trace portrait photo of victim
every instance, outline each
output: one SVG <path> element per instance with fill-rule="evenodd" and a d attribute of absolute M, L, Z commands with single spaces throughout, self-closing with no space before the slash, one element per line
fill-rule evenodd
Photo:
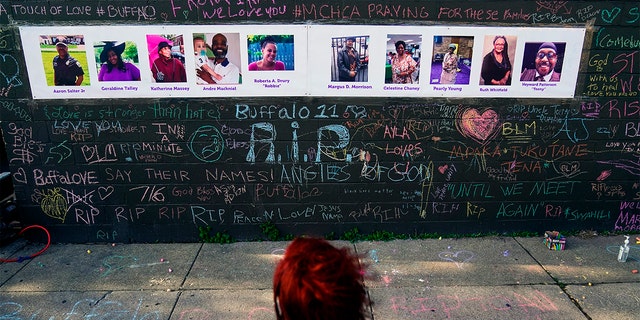
<path fill-rule="evenodd" d="M 507 86 L 511 85 L 513 74 L 513 66 L 515 54 L 516 40 L 516 36 L 494 35 L 485 36 L 483 50 L 483 60 L 481 70 L 480 85 L 486 85 Z"/>
<path fill-rule="evenodd" d="M 520 77 L 521 82 L 535 81 L 544 82 L 559 82 L 561 78 L 563 56 L 566 48 L 566 43 L 562 42 L 545 42 L 541 43 L 526 43 L 524 51 L 522 71 Z"/>
<path fill-rule="evenodd" d="M 419 79 L 422 35 L 387 35 L 387 36 L 385 75 L 385 83 L 402 84 L 419 84 Z"/>
<path fill-rule="evenodd" d="M 138 49 L 135 43 L 130 41 L 103 41 L 94 43 L 94 48 L 96 67 L 98 71 L 98 81 L 140 81 L 141 77 L 140 70 L 138 66 Z"/>
<path fill-rule="evenodd" d="M 240 69 L 239 33 L 195 33 L 193 36 L 193 44 L 195 59 L 195 67 L 196 83 L 201 85 L 214 84 L 238 84 L 242 83 L 242 75 Z"/>
<path fill-rule="evenodd" d="M 447 84 L 468 85 L 470 82 L 471 65 L 473 50 L 474 38 L 465 36 L 434 36 L 432 58 L 430 84 Z"/>
<path fill-rule="evenodd" d="M 152 34 L 146 36 L 149 55 L 150 71 L 154 82 L 159 83 L 182 82 L 186 82 L 187 78 L 185 69 L 184 42 L 183 36 L 171 34 L 167 35 Z"/>
<path fill-rule="evenodd" d="M 332 55 L 331 81 L 348 82 L 368 82 L 369 44 L 369 36 L 346 36 L 344 37 L 332 38 Z"/>
<path fill-rule="evenodd" d="M 248 71 L 277 71 L 294 70 L 294 39 L 293 35 L 248 35 L 247 39 L 248 53 Z"/>
<path fill-rule="evenodd" d="M 90 86 L 90 76 L 86 74 L 87 62 L 87 54 L 83 35 L 40 35 L 39 40 L 40 49 L 47 86 Z"/>

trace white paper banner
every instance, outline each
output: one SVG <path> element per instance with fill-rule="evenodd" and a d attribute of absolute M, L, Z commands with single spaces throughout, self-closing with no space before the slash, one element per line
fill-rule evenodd
<path fill-rule="evenodd" d="M 585 32 L 585 28 L 475 27 L 333 25 L 226 25 L 208 26 L 89 26 L 19 27 L 34 99 L 131 98 L 275 96 L 458 97 L 513 97 L 568 98 L 574 95 Z"/>

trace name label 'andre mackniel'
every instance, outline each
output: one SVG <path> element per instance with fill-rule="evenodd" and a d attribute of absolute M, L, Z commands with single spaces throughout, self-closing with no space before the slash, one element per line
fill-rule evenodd
<path fill-rule="evenodd" d="M 223 91 L 233 91 L 237 90 L 237 87 L 235 86 L 220 85 L 217 85 L 213 86 L 205 86 L 201 89 L 204 91 L 216 91 L 214 90 Z"/>

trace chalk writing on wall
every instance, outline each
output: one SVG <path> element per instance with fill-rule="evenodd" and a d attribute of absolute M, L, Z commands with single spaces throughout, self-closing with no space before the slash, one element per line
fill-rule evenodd
<path fill-rule="evenodd" d="M 614 100 L 583 103 L 578 107 L 558 105 L 512 105 L 505 108 L 441 104 L 369 106 L 333 103 L 258 106 L 244 102 L 218 107 L 210 119 L 189 117 L 192 111 L 185 103 L 96 107 L 48 106 L 34 112 L 37 119 L 47 119 L 44 126 L 33 126 L 23 122 L 7 122 L 4 129 L 9 143 L 9 161 L 18 167 L 15 180 L 35 186 L 26 201 L 39 207 L 41 214 L 62 224 L 96 225 L 106 221 L 117 224 L 170 222 L 194 226 L 210 225 L 217 226 L 257 224 L 272 221 L 280 223 L 295 222 L 381 223 L 411 221 L 451 220 L 468 221 L 488 219 L 510 221 L 540 219 L 589 224 L 598 221 L 609 221 L 612 228 L 635 228 L 633 214 L 619 213 L 615 206 L 637 192 L 637 186 L 614 178 L 638 173 L 632 162 L 601 158 L 591 163 L 599 148 L 633 156 L 638 144 L 626 141 L 638 135 L 633 120 L 638 113 Z M 577 195 L 599 200 L 587 210 L 565 200 Z M 599 117 L 627 121 L 612 127 L 595 123 Z M 327 199 L 338 199 L 345 196 L 359 201 L 326 203 Z M 116 234 L 104 229 L 101 238 Z M 143 119 L 148 119 L 144 128 L 136 124 Z M 399 183 L 403 185 L 400 191 L 389 186 Z M 33 167 L 34 163 L 56 167 Z M 531 179 L 544 174 L 545 180 Z M 176 167 L 174 161 L 188 165 Z M 258 208 L 246 204 L 261 204 Z"/>
<path fill-rule="evenodd" d="M 495 1 L 485 4 L 458 2 L 411 4 L 401 1 L 388 1 L 384 3 L 347 1 L 340 3 L 321 1 L 298 3 L 277 0 L 223 1 L 214 2 L 204 1 L 176 0 L 164 3 L 124 4 L 85 3 L 81 4 L 70 4 L 64 1 L 50 1 L 45 4 L 37 1 L 25 1 L 20 3 L 0 4 L 0 17 L 5 19 L 9 16 L 19 21 L 49 20 L 54 21 L 73 21 L 98 20 L 132 22 L 178 22 L 211 23 L 247 21 L 290 21 L 337 20 L 366 21 L 371 19 L 382 22 L 392 20 L 399 21 L 434 21 L 520 23 L 538 24 L 547 23 L 563 24 L 582 23 L 592 20 L 604 24 L 622 24 L 637 25 L 640 18 L 638 6 L 629 6 L 622 3 L 604 4 L 596 1 L 581 3 L 566 1 L 544 1 L 509 3 Z"/>
<path fill-rule="evenodd" d="M 0 97 L 0 127 L 17 196 L 25 220 L 72 232 L 53 232 L 64 241 L 198 241 L 198 228 L 210 226 L 214 232 L 226 230 L 242 238 L 259 238 L 257 225 L 271 221 L 288 233 L 339 233 L 356 227 L 363 231 L 390 230 L 405 232 L 465 232 L 563 229 L 594 229 L 627 232 L 640 230 L 639 198 L 640 106 L 640 48 L 636 31 L 640 24 L 640 8 L 633 2 L 569 1 L 424 2 L 388 1 L 384 3 L 353 1 L 196 1 L 176 0 L 163 2 L 126 3 L 42 1 L 0 2 L 0 21 L 15 21 L 0 28 Z M 453 28 L 518 28 L 523 36 L 536 28 L 584 29 L 584 47 L 570 59 L 576 68 L 577 82 L 565 88 L 571 94 L 562 100 L 544 95 L 550 91 L 528 89 L 535 94 L 525 100 L 521 96 L 473 98 L 453 92 L 451 96 L 387 95 L 377 98 L 359 91 L 336 91 L 331 94 L 261 95 L 251 92 L 235 95 L 218 90 L 195 96 L 114 99 L 107 96 L 96 99 L 33 99 L 30 64 L 42 59 L 26 59 L 29 53 L 15 41 L 21 27 L 53 26 L 81 28 L 108 26 L 112 28 L 209 28 L 213 31 L 258 25 L 277 29 L 293 26 L 312 29 L 327 25 L 344 36 L 365 34 L 374 23 L 383 38 L 405 26 L 428 29 L 434 23 Z M 442 259 L 463 268 L 472 252 L 443 252 Z M 418 52 L 424 70 L 438 58 L 423 45 Z M 396 49 L 378 48 L 384 55 L 362 56 L 363 63 L 376 63 Z M 422 302 L 397 300 L 398 310 L 420 310 Z M 330 71 L 313 72 L 314 78 L 330 77 Z M 383 68 L 377 73 L 370 70 L 369 77 L 383 77 Z M 513 308 L 520 297 L 506 297 Z M 250 82 L 251 76 L 243 71 L 243 85 Z M 515 66 L 522 64 L 521 55 L 510 62 Z M 456 310 L 442 310 L 443 315 L 455 316 Z M 431 33 L 427 43 L 439 41 Z M 310 87 L 330 90 L 327 85 Z M 537 309 L 542 313 L 556 310 Z"/>

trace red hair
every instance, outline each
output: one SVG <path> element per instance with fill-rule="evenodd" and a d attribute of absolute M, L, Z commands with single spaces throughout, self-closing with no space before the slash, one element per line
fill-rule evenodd
<path fill-rule="evenodd" d="M 286 249 L 283 260 L 277 265 L 273 279 L 274 297 L 277 319 L 284 320 L 304 319 L 313 320 L 360 320 L 365 319 L 365 309 L 367 305 L 367 295 L 363 285 L 363 277 L 358 257 L 347 248 L 336 248 L 324 239 L 310 238 L 296 238 Z"/>

